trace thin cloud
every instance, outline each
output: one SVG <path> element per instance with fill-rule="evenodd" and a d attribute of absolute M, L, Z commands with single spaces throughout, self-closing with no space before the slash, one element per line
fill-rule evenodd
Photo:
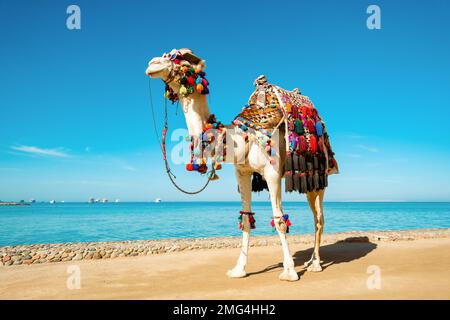
<path fill-rule="evenodd" d="M 365 145 L 359 144 L 361 145 L 357 145 L 358 148 L 374 153 L 380 152 L 378 148 Z"/>
<path fill-rule="evenodd" d="M 134 167 L 129 165 L 125 165 L 124 167 L 123 165 L 123 169 L 125 169 L 125 170 L 134 172 L 138 170 Z"/>
<path fill-rule="evenodd" d="M 343 154 L 343 155 L 351 158 L 360 158 L 363 157 L 359 154 L 345 153 L 344 153 Z"/>
<path fill-rule="evenodd" d="M 21 145 L 19 146 L 11 146 L 12 151 L 13 150 L 18 151 L 28 154 L 30 154 L 48 156 L 55 157 L 64 158 L 71 157 L 67 153 L 61 150 L 60 148 L 56 149 L 50 149 L 40 148 L 35 146 L 31 146 Z"/>
<path fill-rule="evenodd" d="M 365 136 L 360 134 L 354 133 L 344 133 L 343 136 L 344 138 L 355 139 L 363 139 L 367 137 Z"/>

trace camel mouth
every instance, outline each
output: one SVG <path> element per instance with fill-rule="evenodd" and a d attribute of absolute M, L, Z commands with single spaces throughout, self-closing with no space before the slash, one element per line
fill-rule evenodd
<path fill-rule="evenodd" d="M 165 69 L 165 66 L 164 66 L 160 64 L 155 64 L 157 63 L 149 65 L 147 69 L 146 70 L 146 74 L 151 77 L 154 77 L 159 73 Z"/>

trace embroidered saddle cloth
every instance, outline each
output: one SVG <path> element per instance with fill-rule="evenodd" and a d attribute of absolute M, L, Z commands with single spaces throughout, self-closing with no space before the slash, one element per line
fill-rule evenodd
<path fill-rule="evenodd" d="M 325 188 L 328 184 L 328 175 L 338 173 L 338 166 L 334 156 L 324 122 L 311 101 L 307 96 L 302 95 L 298 89 L 289 91 L 268 83 L 264 76 L 260 76 L 255 82 L 256 89 L 251 95 L 247 104 L 233 122 L 245 131 L 248 127 L 270 136 L 270 131 L 281 125 L 285 126 L 286 154 L 284 166 L 285 190 L 289 192 L 294 191 L 304 193 Z"/>

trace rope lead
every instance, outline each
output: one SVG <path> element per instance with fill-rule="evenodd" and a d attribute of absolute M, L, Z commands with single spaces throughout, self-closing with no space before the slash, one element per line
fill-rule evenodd
<path fill-rule="evenodd" d="M 208 178 L 205 184 L 199 189 L 195 191 L 188 191 L 180 187 L 175 181 L 176 177 L 172 172 L 169 165 L 166 154 L 166 149 L 165 142 L 166 136 L 168 129 L 168 117 L 167 102 L 167 98 L 164 99 L 164 108 L 165 112 L 163 133 L 162 136 L 162 140 L 159 136 L 156 124 L 156 120 L 153 102 L 151 86 L 151 80 L 149 77 L 149 97 L 152 114 L 154 129 L 156 137 L 161 149 L 166 169 L 166 172 L 170 180 L 175 187 L 180 191 L 186 194 L 193 195 L 197 194 L 205 190 L 215 173 L 215 168 L 213 167 L 208 173 Z"/>

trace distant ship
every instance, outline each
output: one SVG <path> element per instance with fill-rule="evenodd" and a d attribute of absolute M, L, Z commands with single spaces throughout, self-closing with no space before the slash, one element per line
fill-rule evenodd
<path fill-rule="evenodd" d="M 120 201 L 120 199 L 116 199 L 115 202 L 115 203 L 119 203 Z"/>
<path fill-rule="evenodd" d="M 156 203 L 158 203 L 162 202 L 161 198 L 157 198 L 153 201 Z"/>
<path fill-rule="evenodd" d="M 90 199 L 89 197 L 88 203 L 94 203 L 95 201 L 95 199 L 91 197 Z"/>
<path fill-rule="evenodd" d="M 57 203 L 56 202 L 55 200 L 52 200 L 48 203 L 53 204 Z"/>
<path fill-rule="evenodd" d="M 31 203 L 35 203 L 37 201 L 34 199 L 30 199 L 29 203 L 30 202 Z"/>
<path fill-rule="evenodd" d="M 103 203 L 107 203 L 109 200 L 106 198 L 104 198 L 100 201 Z"/>

